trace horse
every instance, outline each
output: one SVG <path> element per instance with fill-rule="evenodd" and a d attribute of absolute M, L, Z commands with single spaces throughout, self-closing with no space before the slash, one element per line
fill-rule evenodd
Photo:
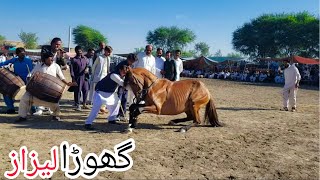
<path fill-rule="evenodd" d="M 180 132 L 187 132 L 192 126 L 196 126 L 202 123 L 199 113 L 200 108 L 206 106 L 205 113 L 205 122 L 210 122 L 211 126 L 216 127 L 222 126 L 218 119 L 218 117 L 212 96 L 202 81 L 191 79 L 184 80 L 173 82 L 163 78 L 158 78 L 149 71 L 144 68 L 130 68 L 129 66 L 124 82 L 125 86 L 129 86 L 134 94 L 137 101 L 129 107 L 130 114 L 129 121 L 129 128 L 126 130 L 130 132 L 136 127 L 138 115 L 142 113 L 151 113 L 159 115 L 175 115 L 183 113 L 186 113 L 187 117 L 183 119 L 171 120 L 168 124 L 175 125 L 176 123 L 194 120 L 191 124 L 184 126 L 179 129 Z M 144 100 L 143 104 L 139 103 Z"/>

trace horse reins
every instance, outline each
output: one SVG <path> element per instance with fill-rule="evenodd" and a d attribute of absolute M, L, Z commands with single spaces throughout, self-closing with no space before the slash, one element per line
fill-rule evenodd
<path fill-rule="evenodd" d="M 132 74 L 132 76 L 134 79 L 136 81 L 143 86 L 142 87 L 142 88 L 139 92 L 138 90 L 139 99 L 137 103 L 138 103 L 145 98 L 145 96 L 148 92 L 149 90 L 154 84 L 158 79 L 158 78 L 151 83 L 152 84 L 147 87 L 148 88 L 143 88 L 144 84 L 137 78 Z"/>

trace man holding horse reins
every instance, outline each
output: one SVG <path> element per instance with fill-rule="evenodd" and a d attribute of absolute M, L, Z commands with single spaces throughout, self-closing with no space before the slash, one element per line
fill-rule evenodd
<path fill-rule="evenodd" d="M 92 124 L 99 112 L 101 105 L 106 105 L 106 106 L 109 111 L 108 123 L 111 124 L 116 124 L 119 119 L 117 116 L 119 111 L 120 106 L 118 94 L 117 93 L 119 86 L 124 86 L 124 82 L 123 79 L 125 76 L 127 72 L 127 66 L 123 64 L 118 67 L 118 69 L 110 73 L 105 77 L 97 83 L 93 97 L 93 106 L 91 111 L 85 123 L 85 129 L 90 130 L 94 129 L 92 126 Z"/>
<path fill-rule="evenodd" d="M 118 114 L 118 118 L 123 121 L 127 121 L 126 114 L 126 108 L 128 92 L 124 87 L 120 86 L 118 92 L 119 97 L 121 101 L 121 103 L 120 110 Z M 136 55 L 132 53 L 130 53 L 125 61 L 121 61 L 115 68 L 116 71 L 121 69 L 119 68 L 123 66 L 124 65 L 130 67 L 132 67 L 132 65 L 137 59 Z"/>

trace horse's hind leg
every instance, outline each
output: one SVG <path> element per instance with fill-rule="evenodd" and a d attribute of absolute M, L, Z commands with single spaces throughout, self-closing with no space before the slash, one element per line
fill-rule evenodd
<path fill-rule="evenodd" d="M 194 119 L 192 113 L 188 111 L 186 112 L 187 116 L 186 118 L 176 119 L 169 121 L 169 123 L 167 124 L 172 125 L 176 125 L 178 123 L 189 121 L 193 120 Z"/>
<path fill-rule="evenodd" d="M 193 109 L 192 114 L 194 118 L 193 119 L 193 123 L 190 124 L 186 126 L 182 127 L 181 127 L 179 131 L 181 132 L 185 132 L 189 130 L 192 126 L 196 126 L 201 123 L 199 112 L 200 106 L 199 106 L 195 104 L 194 106 L 193 104 Z"/>

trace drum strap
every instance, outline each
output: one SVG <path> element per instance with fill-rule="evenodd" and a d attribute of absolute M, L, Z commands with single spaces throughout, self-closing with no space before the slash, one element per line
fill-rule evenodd
<path fill-rule="evenodd" d="M 33 94 L 32 96 L 29 92 L 30 96 L 29 101 L 29 110 L 30 110 L 33 104 Z"/>
<path fill-rule="evenodd" d="M 32 96 L 29 92 L 30 96 L 29 101 L 29 107 L 31 108 L 33 104 L 33 94 Z M 31 76 L 31 73 L 28 65 L 26 63 L 26 65 L 28 72 L 28 76 L 27 77 Z"/>

